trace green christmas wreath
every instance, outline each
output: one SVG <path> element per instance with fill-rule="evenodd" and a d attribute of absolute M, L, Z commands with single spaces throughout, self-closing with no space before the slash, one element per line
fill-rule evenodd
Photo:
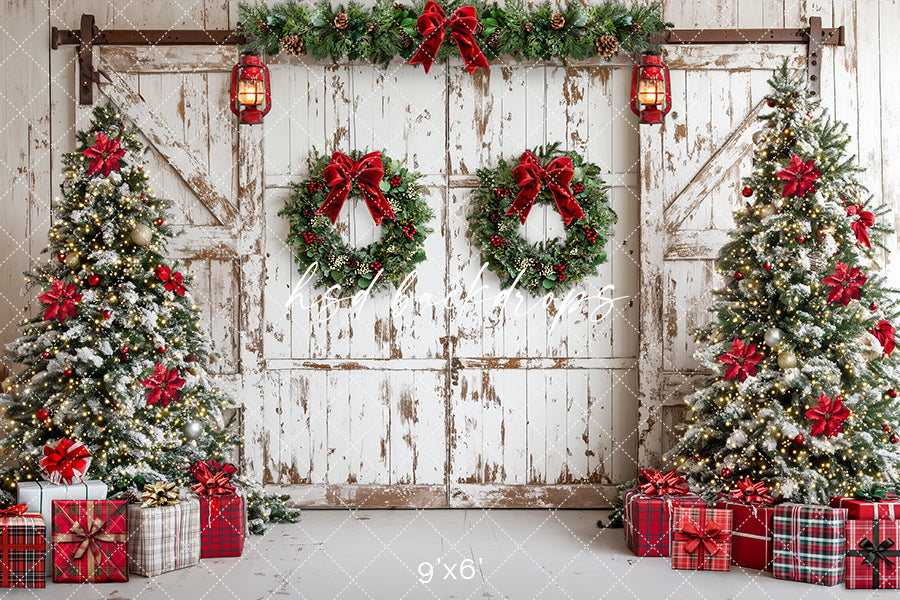
<path fill-rule="evenodd" d="M 336 153 L 331 157 L 315 153 L 315 164 L 308 179 L 299 184 L 291 183 L 292 192 L 284 207 L 278 214 L 289 219 L 291 230 L 286 242 L 295 250 L 295 259 L 302 274 L 314 265 L 319 273 L 316 287 L 339 286 L 343 292 L 351 294 L 370 288 L 375 291 L 387 288 L 413 271 L 416 265 L 426 259 L 424 240 L 433 231 L 427 224 L 434 216 L 424 197 L 424 187 L 418 183 L 421 174 L 405 169 L 400 162 L 382 154 L 374 153 L 366 155 L 359 151 L 353 151 L 347 156 Z M 355 248 L 343 241 L 333 226 L 331 217 L 323 212 L 332 187 L 327 184 L 327 169 L 341 157 L 348 164 L 360 165 L 367 161 L 374 169 L 384 169 L 372 183 L 379 189 L 386 203 L 383 207 L 385 215 L 381 221 L 382 239 L 362 248 Z M 356 177 L 347 177 L 345 183 L 347 192 L 361 191 L 374 217 L 373 199 Z M 342 203 L 342 198 L 333 213 L 335 217 Z"/>
<path fill-rule="evenodd" d="M 559 150 L 559 143 L 524 153 L 517 166 L 501 159 L 497 168 L 477 170 L 481 185 L 473 192 L 474 210 L 469 217 L 471 234 L 489 268 L 498 276 L 502 287 L 516 286 L 537 293 L 566 290 L 579 280 L 597 273 L 597 267 L 608 259 L 603 248 L 613 233 L 611 228 L 617 217 L 608 204 L 605 182 L 599 177 L 600 169 L 596 164 L 586 162 L 577 152 Z M 533 202 L 557 204 L 568 223 L 565 241 L 555 238 L 531 245 L 518 231 L 531 205 L 527 200 L 529 185 L 537 187 Z M 554 179 L 554 169 L 567 175 Z M 514 168 L 520 170 L 518 179 L 514 174 Z"/>

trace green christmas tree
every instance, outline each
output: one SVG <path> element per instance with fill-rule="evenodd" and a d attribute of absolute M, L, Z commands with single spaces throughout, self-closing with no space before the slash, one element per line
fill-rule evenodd
<path fill-rule="evenodd" d="M 894 489 L 900 481 L 900 405 L 896 399 L 897 361 L 894 354 L 894 320 L 899 312 L 877 272 L 876 251 L 887 232 L 884 208 L 871 209 L 875 201 L 856 180 L 859 170 L 847 152 L 847 125 L 830 120 L 809 94 L 801 80 L 790 74 L 786 63 L 772 79 L 763 135 L 755 148 L 752 174 L 744 180 L 742 193 L 749 205 L 735 213 L 736 228 L 715 262 L 724 283 L 710 309 L 717 317 L 698 333 L 699 359 L 714 373 L 705 386 L 685 399 L 690 412 L 681 441 L 666 459 L 676 468 L 686 472 L 691 486 L 707 497 L 733 489 L 738 478 L 766 482 L 777 496 L 794 501 L 826 503 L 831 495 L 848 495 L 881 484 Z"/>
<path fill-rule="evenodd" d="M 233 402 L 216 387 L 215 376 L 206 369 L 213 355 L 212 341 L 199 329 L 200 310 L 190 295 L 191 277 L 180 272 L 178 263 L 166 259 L 166 246 L 175 231 L 167 224 L 169 203 L 151 193 L 143 163 L 144 151 L 134 128 L 126 125 L 113 105 L 96 108 L 90 129 L 77 135 L 78 149 L 64 156 L 64 181 L 46 251 L 51 256 L 26 275 L 27 285 L 42 289 L 38 315 L 24 321 L 21 336 L 7 347 L 13 360 L 25 367 L 6 381 L 0 398 L 8 434 L 1 447 L 15 457 L 15 466 L 2 473 L 2 487 L 11 494 L 17 482 L 39 478 L 43 447 L 65 438 L 81 441 L 93 455 L 89 477 L 103 479 L 112 489 L 139 481 L 188 481 L 188 468 L 203 459 L 225 460 L 240 440 L 224 417 Z M 258 485 L 248 485 L 251 528 L 259 530 L 266 519 L 293 519 L 280 497 L 265 497 Z"/>

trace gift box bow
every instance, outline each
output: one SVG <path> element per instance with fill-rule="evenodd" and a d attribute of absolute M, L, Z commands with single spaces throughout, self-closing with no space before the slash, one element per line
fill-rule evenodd
<path fill-rule="evenodd" d="M 768 495 L 768 488 L 763 481 L 752 483 L 748 476 L 745 479 L 737 482 L 738 488 L 730 490 L 730 496 L 733 501 L 745 504 L 770 504 L 774 502 L 774 498 Z"/>
<path fill-rule="evenodd" d="M 676 471 L 672 470 L 665 473 L 664 474 L 657 470 L 640 470 L 639 473 L 640 482 L 638 488 L 643 493 L 650 496 L 681 495 L 689 494 L 689 490 L 685 479 Z"/>
<path fill-rule="evenodd" d="M 0 517 L 13 517 L 22 516 L 26 514 L 27 510 L 27 503 L 22 503 L 20 504 L 14 505 L 2 508 L 0 508 Z"/>
<path fill-rule="evenodd" d="M 198 465 L 193 471 L 194 476 L 198 482 L 191 486 L 191 490 L 198 495 L 217 496 L 234 493 L 236 489 L 230 482 L 232 477 L 224 470 L 214 472 L 204 463 L 198 463 Z"/>
<path fill-rule="evenodd" d="M 147 508 L 153 508 L 171 505 L 180 504 L 180 499 L 178 490 L 175 482 L 158 482 L 160 483 L 149 484 L 145 486 L 142 495 L 142 507 Z"/>
<path fill-rule="evenodd" d="M 701 530 L 694 522 L 684 523 L 675 535 L 676 541 L 684 542 L 684 548 L 687 552 L 692 554 L 702 548 L 700 555 L 704 549 L 708 554 L 713 555 L 717 553 L 721 550 L 720 544 L 728 540 L 728 532 L 724 530 L 720 524 L 713 520 L 708 520 Z"/>
<path fill-rule="evenodd" d="M 865 490 L 858 490 L 853 494 L 855 499 L 871 502 L 880 502 L 884 501 L 897 500 L 897 496 L 887 493 L 883 487 L 876 485 L 874 485 Z"/>
<path fill-rule="evenodd" d="M 44 458 L 40 461 L 41 475 L 53 484 L 76 484 L 82 482 L 91 463 L 91 454 L 83 443 L 63 438 L 56 446 L 46 445 L 43 449 Z"/>
<path fill-rule="evenodd" d="M 862 557 L 864 563 L 871 565 L 873 574 L 873 588 L 877 590 L 880 586 L 880 569 L 881 567 L 880 560 L 893 566 L 894 562 L 888 557 L 895 557 L 900 556 L 900 550 L 889 550 L 896 543 L 890 538 L 885 538 L 876 545 L 873 541 L 866 537 L 864 537 L 858 544 L 861 550 L 847 550 L 846 555 L 849 557 Z M 873 520 L 872 535 L 875 540 L 879 540 L 879 520 Z"/>

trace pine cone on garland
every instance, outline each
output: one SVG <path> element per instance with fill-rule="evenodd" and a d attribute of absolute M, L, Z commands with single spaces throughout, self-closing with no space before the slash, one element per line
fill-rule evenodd
<path fill-rule="evenodd" d="M 597 37 L 595 43 L 598 55 L 607 58 L 613 55 L 618 50 L 618 41 L 613 35 L 602 35 Z"/>
<path fill-rule="evenodd" d="M 404 4 L 398 2 L 393 5 L 393 9 L 397 11 L 404 10 L 407 8 Z"/>
<path fill-rule="evenodd" d="M 630 31 L 633 33 L 637 33 L 641 31 L 642 27 L 642 23 L 638 21 L 634 21 L 630 26 Z"/>
<path fill-rule="evenodd" d="M 121 493 L 120 498 L 122 500 L 124 500 L 131 504 L 142 502 L 142 497 L 133 488 L 129 488 Z"/>
<path fill-rule="evenodd" d="M 480 22 L 479 21 L 474 31 L 474 35 L 480 35 L 484 32 L 485 28 L 484 24 Z"/>
<path fill-rule="evenodd" d="M 823 253 L 815 251 L 809 255 L 810 268 L 813 273 L 819 274 L 824 272 L 827 267 L 827 260 Z"/>
<path fill-rule="evenodd" d="M 408 34 L 405 31 L 401 30 L 398 35 L 399 43 L 400 47 L 404 49 L 409 48 L 412 44 L 412 37 Z"/>
<path fill-rule="evenodd" d="M 525 24 L 525 28 L 526 32 L 530 32 L 529 33 L 533 31 L 534 26 L 532 22 L 528 22 Z"/>
<path fill-rule="evenodd" d="M 333 23 L 335 28 L 339 30 L 344 30 L 348 28 L 349 22 L 349 18 L 347 14 L 342 12 L 337 15 L 334 19 Z"/>
<path fill-rule="evenodd" d="M 289 35 L 282 38 L 280 45 L 282 52 L 289 56 L 300 56 L 304 46 L 304 39 L 299 35 Z"/>
<path fill-rule="evenodd" d="M 271 31 L 267 23 L 263 21 L 260 21 L 257 25 L 257 30 L 260 34 L 265 35 L 269 33 Z"/>
<path fill-rule="evenodd" d="M 487 39 L 487 43 L 490 48 L 495 49 L 499 46 L 500 39 L 500 35 L 498 31 L 494 31 Z"/>
<path fill-rule="evenodd" d="M 565 24 L 565 19 L 560 13 L 556 12 L 551 16 L 550 23 L 552 28 L 557 30 L 563 28 Z"/>

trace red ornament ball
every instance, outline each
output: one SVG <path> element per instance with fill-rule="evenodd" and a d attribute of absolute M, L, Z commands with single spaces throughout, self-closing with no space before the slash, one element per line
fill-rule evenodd
<path fill-rule="evenodd" d="M 104 310 L 102 313 L 103 320 L 104 319 L 109 319 L 111 316 L 111 312 L 108 310 Z"/>
<path fill-rule="evenodd" d="M 47 410 L 42 408 L 36 411 L 36 415 L 37 417 L 40 421 L 44 421 L 48 419 L 49 418 L 49 414 Z"/>
<path fill-rule="evenodd" d="M 738 280 L 742 280 L 744 277 L 742 273 L 741 272 L 737 272 L 734 274 L 734 278 Z"/>
<path fill-rule="evenodd" d="M 896 390 L 893 388 L 889 388 L 887 393 L 890 398 L 896 398 L 898 394 Z"/>
<path fill-rule="evenodd" d="M 803 434 L 797 434 L 799 435 L 795 436 L 794 441 L 799 444 L 803 444 L 805 440 L 805 438 Z"/>
<path fill-rule="evenodd" d="M 63 372 L 63 376 L 67 377 L 71 375 L 72 374 L 72 370 L 70 367 L 66 367 L 66 368 Z"/>
<path fill-rule="evenodd" d="M 46 360 L 50 358 L 50 354 L 48 351 L 44 351 L 41 355 L 44 360 Z"/>
<path fill-rule="evenodd" d="M 772 263 L 768 262 L 766 262 L 764 266 L 765 269 L 767 270 L 771 270 L 773 267 Z"/>
<path fill-rule="evenodd" d="M 154 221 L 154 224 L 157 226 L 161 226 L 164 224 L 164 220 L 160 218 Z"/>
<path fill-rule="evenodd" d="M 699 455 L 696 454 L 692 457 L 695 462 L 699 462 L 701 458 Z"/>
<path fill-rule="evenodd" d="M 892 444 L 897 444 L 899 441 L 900 443 L 900 437 L 899 437 L 895 434 L 893 434 L 890 439 L 890 440 Z"/>
<path fill-rule="evenodd" d="M 888 432 L 892 431 L 891 430 L 891 428 L 889 424 L 885 423 L 882 428 L 883 428 L 883 431 Z"/>
<path fill-rule="evenodd" d="M 100 281 L 100 277 L 96 274 L 92 274 L 88 276 L 88 281 L 89 285 L 94 286 L 95 286 L 99 285 Z"/>
<path fill-rule="evenodd" d="M 61 252 L 56 255 L 56 256 L 59 262 L 65 262 L 66 256 Z"/>
<path fill-rule="evenodd" d="M 726 479 L 731 477 L 732 476 L 732 472 L 730 468 L 726 467 L 724 467 L 721 471 L 721 476 Z"/>
<path fill-rule="evenodd" d="M 158 349 L 158 351 L 159 353 L 164 354 L 167 350 L 168 349 L 164 346 L 160 346 Z"/>
<path fill-rule="evenodd" d="M 798 236 L 797 238 L 797 242 L 800 243 L 804 243 L 806 238 L 803 236 Z"/>
<path fill-rule="evenodd" d="M 743 188 L 742 190 L 742 194 L 744 197 L 748 197 L 752 196 L 753 192 L 751 188 Z"/>
<path fill-rule="evenodd" d="M 775 106 L 775 102 L 772 100 L 768 100 L 767 102 L 767 106 L 771 108 Z"/>
<path fill-rule="evenodd" d="M 877 309 L 878 307 L 876 303 L 874 302 L 873 301 L 870 305 L 869 309 L 872 311 L 878 310 Z"/>

